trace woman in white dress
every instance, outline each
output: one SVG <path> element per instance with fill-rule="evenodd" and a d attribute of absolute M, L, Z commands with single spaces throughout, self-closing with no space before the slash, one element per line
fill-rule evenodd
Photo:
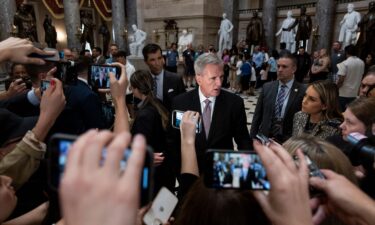
<path fill-rule="evenodd" d="M 281 33 L 280 42 L 281 43 L 286 43 L 286 49 L 292 52 L 293 49 L 291 48 L 294 46 L 295 38 L 295 30 L 293 29 L 292 28 L 289 32 L 289 27 L 293 25 L 296 19 L 292 18 L 292 11 L 288 11 L 287 14 L 287 18 L 283 21 L 282 26 L 278 32 L 277 31 L 276 36 L 279 36 Z"/>

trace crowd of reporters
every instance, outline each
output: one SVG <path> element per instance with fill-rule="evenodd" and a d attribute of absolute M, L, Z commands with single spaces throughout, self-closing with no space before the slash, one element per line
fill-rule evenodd
<path fill-rule="evenodd" d="M 153 76 L 147 71 L 136 71 L 129 77 L 125 54 L 112 53 L 110 60 L 111 64 L 122 69 L 118 80 L 112 72 L 109 76 L 110 89 L 93 88 L 88 66 L 95 61 L 102 60 L 99 54 L 92 59 L 88 56 L 74 56 L 68 49 L 64 51 L 66 60 L 77 63 L 71 68 L 30 56 L 31 52 L 51 57 L 56 52 L 47 52 L 34 47 L 28 40 L 12 38 L 0 42 L 0 62 L 13 62 L 9 76 L 14 77 L 7 87 L 7 91 L 0 94 L 0 118 L 1 122 L 0 147 L 0 221 L 4 224 L 103 224 L 141 224 L 145 209 L 140 209 L 140 185 L 141 173 L 147 144 L 155 148 L 154 158 L 155 168 L 160 175 L 155 175 L 156 191 L 167 181 L 162 181 L 170 168 L 159 167 L 165 160 L 162 149 L 167 147 L 166 135 L 170 125 L 168 108 L 155 98 Z M 336 224 L 375 224 L 375 203 L 372 198 L 375 169 L 374 160 L 375 152 L 371 138 L 358 142 L 353 149 L 347 136 L 355 132 L 372 137 L 375 119 L 375 98 L 363 96 L 350 103 L 342 116 L 338 109 L 337 88 L 325 80 L 309 84 L 306 95 L 312 100 L 316 93 L 325 106 L 318 111 L 324 114 L 319 130 L 302 125 L 304 116 L 314 116 L 315 111 L 306 110 L 294 118 L 293 137 L 281 145 L 272 140 L 266 145 L 254 140 L 253 146 L 265 167 L 271 187 L 270 191 L 230 190 L 219 190 L 205 187 L 198 163 L 196 152 L 196 124 L 201 116 L 198 112 L 188 111 L 184 113 L 181 123 L 181 164 L 177 174 L 178 186 L 170 191 L 176 192 L 180 202 L 169 222 L 173 224 Z M 48 138 L 56 132 L 80 135 L 71 148 L 58 194 L 48 187 L 46 173 L 46 155 Z M 326 179 L 310 177 L 304 154 L 309 156 L 321 170 Z M 123 173 L 119 171 L 124 149 L 130 146 L 133 152 Z M 42 80 L 48 80 L 50 85 L 46 90 L 41 91 Z M 101 158 L 103 148 L 108 152 L 104 163 Z M 129 96 L 128 86 L 132 87 L 132 94 L 138 101 Z M 371 90 L 362 90 L 369 87 L 362 86 L 361 90 L 370 96 Z M 311 187 L 319 191 L 317 195 L 311 195 Z M 375 73 L 375 68 L 369 67 L 367 74 Z M 298 155 L 298 168 L 292 158 Z M 115 61 L 120 57 L 125 57 L 125 62 Z M 104 113 L 108 108 L 116 115 Z M 338 129 L 331 129 L 333 123 Z M 111 103 L 108 107 L 108 95 Z"/>

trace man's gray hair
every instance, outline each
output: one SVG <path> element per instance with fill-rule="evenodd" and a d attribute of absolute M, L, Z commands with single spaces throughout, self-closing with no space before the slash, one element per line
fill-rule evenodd
<path fill-rule="evenodd" d="M 223 61 L 214 53 L 205 53 L 201 55 L 200 55 L 195 62 L 194 66 L 195 72 L 196 74 L 201 75 L 206 65 L 210 64 L 219 65 L 223 66 Z"/>

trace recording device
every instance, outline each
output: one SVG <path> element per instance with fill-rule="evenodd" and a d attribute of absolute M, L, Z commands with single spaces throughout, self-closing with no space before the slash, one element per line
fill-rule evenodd
<path fill-rule="evenodd" d="M 56 134 L 51 137 L 49 144 L 49 148 L 48 171 L 48 182 L 51 188 L 55 190 L 58 190 L 60 180 L 62 177 L 67 159 L 68 152 L 71 146 L 77 138 L 78 136 L 63 134 Z M 140 186 L 141 188 L 141 205 L 143 206 L 147 204 L 152 200 L 153 184 L 153 152 L 151 148 L 147 147 L 146 155 L 142 171 L 141 182 Z M 131 153 L 131 149 L 125 149 L 123 159 L 120 164 L 122 172 L 126 169 L 127 161 Z M 105 147 L 102 152 L 102 160 L 104 161 L 106 157 L 107 152 Z"/>
<path fill-rule="evenodd" d="M 264 135 L 260 133 L 259 133 L 256 135 L 256 139 L 259 140 L 262 144 L 263 145 L 264 145 L 268 146 L 270 142 L 269 138 Z"/>
<path fill-rule="evenodd" d="M 184 112 L 184 111 L 183 111 L 176 110 L 172 111 L 172 127 L 178 129 L 180 129 L 180 126 Z M 196 125 L 196 133 L 200 133 L 202 128 L 201 118 L 199 118 Z"/>
<path fill-rule="evenodd" d="M 178 201 L 177 197 L 166 188 L 162 187 L 153 201 L 151 207 L 144 216 L 143 218 L 143 222 L 147 225 L 157 225 L 166 224 L 178 202 Z"/>
<path fill-rule="evenodd" d="M 41 87 L 40 85 L 41 94 L 43 94 L 50 86 L 50 81 L 48 80 L 41 80 Z"/>
<path fill-rule="evenodd" d="M 205 185 L 210 188 L 223 189 L 231 189 L 254 190 L 270 190 L 270 184 L 267 178 L 266 171 L 258 155 L 252 151 L 243 151 L 225 150 L 209 149 L 206 153 L 206 169 L 204 176 Z"/>
<path fill-rule="evenodd" d="M 110 88 L 110 82 L 109 73 L 111 72 L 115 74 L 116 79 L 119 79 L 120 75 L 121 72 L 119 67 L 108 65 L 102 65 L 93 64 L 91 67 L 90 74 L 91 80 L 96 88 L 106 88 L 106 89 Z"/>
<path fill-rule="evenodd" d="M 353 164 L 357 165 L 362 164 L 366 170 L 370 170 L 371 171 L 373 167 L 375 154 L 375 137 L 368 137 L 364 135 L 357 132 L 353 132 L 348 135 L 347 138 L 348 142 L 354 147 L 350 153 L 350 157 L 353 162 Z"/>
<path fill-rule="evenodd" d="M 25 83 L 26 87 L 26 89 L 27 89 L 31 90 L 32 88 L 32 84 L 31 77 L 29 76 L 25 76 L 21 77 L 21 78 L 24 83 Z"/>
<path fill-rule="evenodd" d="M 317 177 L 322 179 L 326 179 L 326 177 L 324 175 L 320 170 L 317 165 L 313 162 L 307 154 L 304 154 L 305 160 L 307 164 L 309 171 L 309 177 Z M 309 186 L 309 190 L 310 196 L 316 196 L 321 194 L 323 193 L 319 190 L 311 186 Z M 294 161 L 298 168 L 299 164 L 298 158 L 295 154 L 293 157 Z"/>

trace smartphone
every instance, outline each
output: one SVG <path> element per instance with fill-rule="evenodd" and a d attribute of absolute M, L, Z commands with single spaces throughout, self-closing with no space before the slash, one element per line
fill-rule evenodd
<path fill-rule="evenodd" d="M 206 153 L 206 169 L 204 176 L 205 185 L 210 188 L 223 189 L 231 189 L 254 190 L 270 190 L 270 184 L 267 178 L 266 171 L 258 155 L 253 151 L 241 151 L 227 150 L 209 149 Z"/>
<path fill-rule="evenodd" d="M 103 88 L 107 89 L 111 87 L 110 86 L 109 72 L 113 72 L 115 75 L 117 80 L 118 78 L 119 80 L 120 74 L 121 72 L 119 67 L 108 65 L 100 65 L 94 64 L 90 66 L 91 80 L 96 88 Z"/>
<path fill-rule="evenodd" d="M 48 80 L 41 80 L 41 87 L 40 85 L 41 94 L 43 94 L 50 86 L 50 81 Z"/>
<path fill-rule="evenodd" d="M 161 225 L 167 223 L 172 213 L 178 202 L 178 200 L 176 196 L 166 188 L 162 187 L 153 201 L 151 207 L 144 216 L 143 218 L 143 222 L 147 225 Z"/>
<path fill-rule="evenodd" d="M 36 53 L 32 53 L 28 56 L 35 58 L 39 58 L 43 59 L 47 61 L 57 62 L 60 61 L 60 58 L 58 50 L 53 48 L 47 48 L 49 47 L 42 49 L 45 51 L 54 52 L 54 54 L 52 55 L 43 55 Z"/>
<path fill-rule="evenodd" d="M 184 111 L 177 110 L 173 110 L 175 111 L 172 111 L 172 127 L 177 128 L 175 129 L 180 129 L 180 125 L 182 120 L 182 117 L 184 113 Z M 202 128 L 201 122 L 201 118 L 198 119 L 196 126 L 196 133 L 200 133 Z"/>
<path fill-rule="evenodd" d="M 319 168 L 310 158 L 307 154 L 304 154 L 305 159 L 309 170 L 309 177 L 317 177 L 322 179 L 326 179 L 326 178 Z M 311 186 L 309 186 L 309 192 L 311 197 L 319 195 L 323 193 L 323 192 Z M 295 154 L 293 157 L 294 161 L 298 168 L 299 164 L 298 158 Z"/>
<path fill-rule="evenodd" d="M 268 146 L 270 142 L 269 138 L 264 135 L 260 133 L 259 133 L 256 135 L 256 139 L 259 140 L 262 144 L 263 145 L 264 145 Z"/>
<path fill-rule="evenodd" d="M 67 156 L 70 148 L 78 136 L 71 135 L 65 134 L 56 134 L 51 137 L 49 144 L 49 148 L 48 171 L 48 183 L 52 189 L 57 190 L 59 186 L 60 180 L 62 177 L 67 159 Z M 141 205 L 143 206 L 147 204 L 152 200 L 153 188 L 153 152 L 151 148 L 147 147 L 146 155 L 143 167 L 141 181 Z M 125 150 L 123 159 L 120 164 L 123 171 L 126 167 L 126 163 L 131 153 L 131 149 Z M 103 149 L 102 154 L 103 161 L 106 157 L 106 149 Z"/>

